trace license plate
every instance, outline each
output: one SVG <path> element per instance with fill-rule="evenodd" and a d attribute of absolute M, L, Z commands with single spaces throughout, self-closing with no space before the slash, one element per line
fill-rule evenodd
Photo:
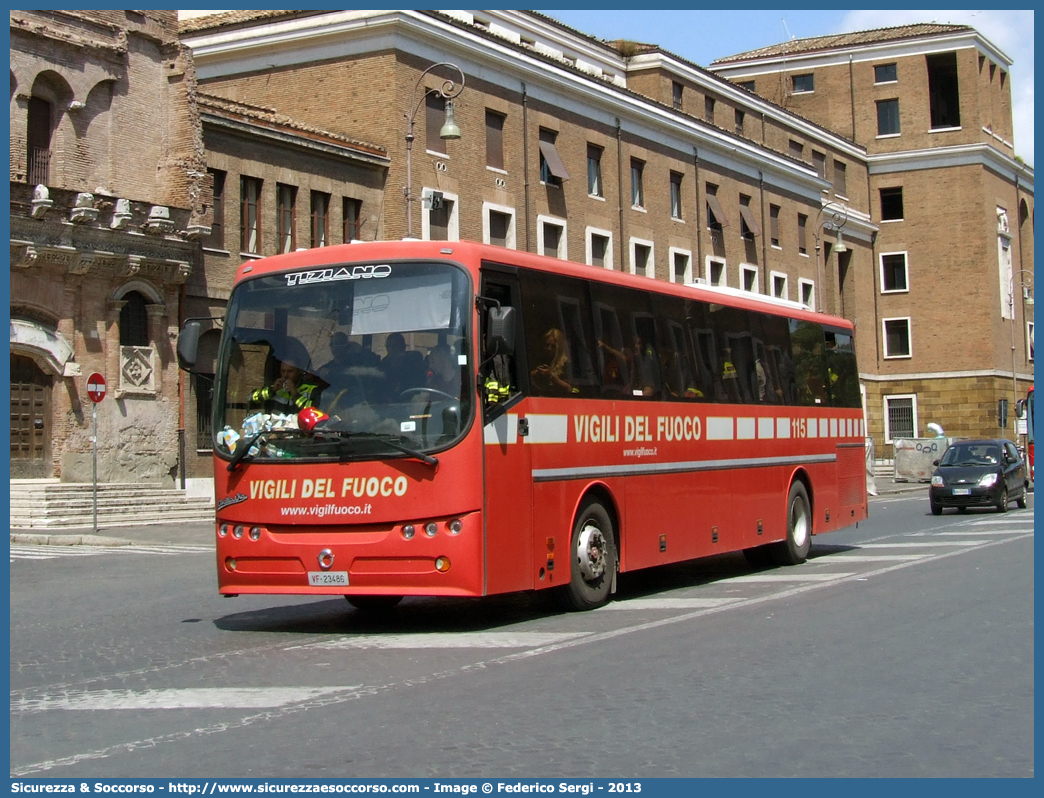
<path fill-rule="evenodd" d="M 969 496 L 971 493 L 971 488 L 953 488 L 953 496 Z"/>
<path fill-rule="evenodd" d="M 349 586 L 348 571 L 327 571 L 325 572 L 308 572 L 309 585 L 313 586 Z"/>

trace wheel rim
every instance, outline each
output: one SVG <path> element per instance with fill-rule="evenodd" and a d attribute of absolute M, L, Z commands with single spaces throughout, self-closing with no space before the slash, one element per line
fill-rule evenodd
<path fill-rule="evenodd" d="M 796 547 L 800 548 L 804 546 L 808 538 L 809 532 L 809 522 L 807 510 L 804 502 L 800 498 L 796 498 L 791 509 L 791 520 L 792 538 Z"/>
<path fill-rule="evenodd" d="M 602 576 L 606 569 L 606 544 L 604 535 L 598 527 L 590 523 L 586 523 L 578 535 L 576 551 L 576 559 L 582 578 L 588 582 L 593 582 Z"/>

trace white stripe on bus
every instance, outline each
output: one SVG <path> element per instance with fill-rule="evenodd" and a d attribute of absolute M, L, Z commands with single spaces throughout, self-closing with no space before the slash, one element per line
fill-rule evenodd
<path fill-rule="evenodd" d="M 708 416 L 706 422 L 706 440 L 732 440 L 734 437 L 732 417 L 714 417 Z"/>
<path fill-rule="evenodd" d="M 539 482 L 661 474 L 713 471 L 743 468 L 759 468 L 836 462 L 836 454 L 823 455 L 734 459 L 657 463 L 650 463 L 543 469 L 533 469 L 533 480 Z"/>

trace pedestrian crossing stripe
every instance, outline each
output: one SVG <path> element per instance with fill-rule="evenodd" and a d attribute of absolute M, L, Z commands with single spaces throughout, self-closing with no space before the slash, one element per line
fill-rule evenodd
<path fill-rule="evenodd" d="M 589 632 L 573 633 L 474 632 L 455 633 L 427 633 L 392 635 L 358 635 L 303 645 L 289 647 L 284 650 L 311 649 L 449 649 L 472 648 L 536 648 L 586 636 Z"/>
<path fill-rule="evenodd" d="M 257 709 L 276 708 L 324 697 L 328 695 L 358 690 L 362 685 L 325 687 L 183 688 L 170 689 L 71 691 L 48 695 L 24 697 L 11 701 L 11 714 L 24 714 L 56 710 L 116 710 L 183 709 Z"/>

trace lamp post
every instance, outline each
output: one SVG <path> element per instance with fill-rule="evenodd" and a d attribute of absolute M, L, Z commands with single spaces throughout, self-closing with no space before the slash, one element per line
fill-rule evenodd
<path fill-rule="evenodd" d="M 1033 304 L 1033 299 L 1030 293 L 1032 289 L 1033 279 L 1033 271 L 1024 269 L 1013 272 L 1009 282 L 1008 302 L 1011 325 L 1011 347 L 1013 394 L 1012 414 L 1014 417 L 1014 409 L 1018 404 L 1020 398 L 1017 385 L 1016 360 L 1016 318 L 1014 301 L 1015 279 L 1021 276 L 1022 290 L 1024 304 Z M 1016 439 L 1018 428 L 1016 419 Z"/>
<path fill-rule="evenodd" d="M 816 218 L 814 229 L 818 286 L 816 294 L 816 310 L 822 312 L 823 307 L 822 300 L 823 283 L 822 274 L 821 241 L 820 230 L 836 232 L 836 244 L 834 248 L 835 253 L 842 254 L 848 251 L 843 241 L 842 230 L 848 219 L 848 210 L 846 206 L 837 202 L 830 201 L 824 204 Z"/>
<path fill-rule="evenodd" d="M 411 157 L 414 138 L 414 129 L 415 117 L 421 105 L 429 94 L 435 94 L 446 100 L 446 120 L 440 131 L 440 138 L 444 140 L 459 140 L 462 134 L 454 119 L 452 100 L 460 94 L 464 87 L 465 78 L 461 69 L 453 63 L 441 62 L 432 65 L 422 72 L 414 88 L 413 97 L 417 97 L 417 93 L 426 75 L 439 67 L 447 67 L 459 74 L 459 83 L 445 78 L 440 88 L 425 88 L 407 116 L 408 124 L 405 138 L 406 146 L 406 184 L 404 191 L 407 214 L 407 237 L 412 239 L 412 202 L 416 199 L 412 193 L 412 178 Z"/>

